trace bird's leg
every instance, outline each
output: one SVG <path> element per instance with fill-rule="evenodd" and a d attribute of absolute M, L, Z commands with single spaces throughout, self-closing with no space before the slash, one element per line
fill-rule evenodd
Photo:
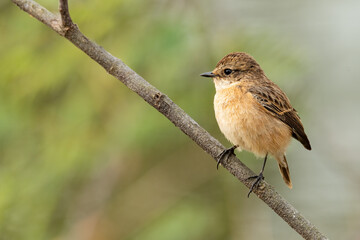
<path fill-rule="evenodd" d="M 230 154 L 234 154 L 234 150 L 239 146 L 235 145 L 230 148 L 223 150 L 217 157 L 217 170 L 219 165 L 220 164 L 224 157 L 226 157 L 225 161 L 226 160 L 229 158 Z"/>
<path fill-rule="evenodd" d="M 260 181 L 264 179 L 264 178 L 263 174 L 267 159 L 268 154 L 266 154 L 261 171 L 259 174 L 259 175 L 252 176 L 247 178 L 246 180 L 250 179 L 254 179 L 255 177 L 255 180 L 253 184 L 252 184 L 249 192 L 247 196 L 248 196 L 248 199 L 252 191 L 259 185 Z"/>

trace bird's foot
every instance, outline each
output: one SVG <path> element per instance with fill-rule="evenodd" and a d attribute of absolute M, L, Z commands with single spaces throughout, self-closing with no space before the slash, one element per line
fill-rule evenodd
<path fill-rule="evenodd" d="M 223 150 L 217 157 L 217 170 L 218 168 L 218 167 L 221 162 L 225 158 L 226 161 L 232 153 L 233 154 L 234 154 L 234 150 L 239 146 L 235 145 L 230 148 Z"/>
<path fill-rule="evenodd" d="M 252 176 L 247 178 L 246 180 L 252 179 L 256 179 L 255 180 L 251 186 L 250 190 L 247 196 L 249 198 L 250 195 L 253 190 L 256 189 L 261 181 L 262 180 L 264 179 L 263 172 L 260 172 L 259 175 Z"/>

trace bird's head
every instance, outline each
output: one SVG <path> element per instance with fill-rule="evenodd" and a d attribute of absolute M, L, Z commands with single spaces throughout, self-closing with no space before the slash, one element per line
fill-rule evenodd
<path fill-rule="evenodd" d="M 245 79 L 251 79 L 252 77 L 256 77 L 263 74 L 263 72 L 259 65 L 255 60 L 255 59 L 246 53 L 242 52 L 235 52 L 227 55 L 220 60 L 213 71 L 200 74 L 200 76 L 213 78 L 217 90 L 225 88 L 232 84 L 236 83 Z"/>

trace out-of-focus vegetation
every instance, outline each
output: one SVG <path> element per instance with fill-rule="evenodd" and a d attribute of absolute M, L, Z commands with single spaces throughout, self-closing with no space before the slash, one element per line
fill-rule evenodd
<path fill-rule="evenodd" d="M 66 40 L 20 10 L 11 2 L 1 2 L 0 8 L 0 239 L 87 239 L 139 239 L 297 239 L 301 238 L 254 196 L 246 198 L 247 189 L 223 169 L 216 171 L 215 162 L 166 119 Z M 211 70 L 219 59 L 231 51 L 245 51 L 254 56 L 270 78 L 285 90 L 305 122 L 305 128 L 310 129 L 307 98 L 311 91 L 308 78 L 308 52 L 290 41 L 291 37 L 271 32 L 264 27 L 251 25 L 237 19 L 237 15 L 229 14 L 229 6 L 206 1 L 174 1 L 152 0 L 92 1 L 70 1 L 71 16 L 83 33 L 101 45 L 170 97 L 201 125 L 226 145 L 231 146 L 221 135 L 213 115 L 212 103 L 214 88 L 212 82 L 198 77 L 200 73 Z M 293 166 L 298 165 L 305 151 L 300 144 L 293 143 L 288 155 L 295 188 L 289 192 L 283 184 L 274 161 L 268 165 L 265 173 L 266 179 L 280 190 L 316 224 L 327 230 L 332 229 L 326 215 L 316 214 L 317 201 L 296 200 L 296 190 L 310 196 L 314 192 L 296 187 L 310 177 Z M 240 153 L 239 157 L 257 173 L 262 163 L 249 153 Z M 57 12 L 57 1 L 41 1 L 51 11 Z M 310 131 L 310 140 L 315 137 Z"/>

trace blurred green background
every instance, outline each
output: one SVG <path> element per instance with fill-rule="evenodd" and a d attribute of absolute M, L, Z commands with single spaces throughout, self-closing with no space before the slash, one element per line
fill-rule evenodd
<path fill-rule="evenodd" d="M 78 240 L 123 239 L 127 240 L 180 239 L 300 239 L 302 238 L 252 194 L 248 200 L 246 188 L 221 167 L 217 172 L 215 162 L 165 118 L 65 39 L 22 11 L 9 1 L 1 1 L 0 7 L 0 239 L 35 239 Z M 331 239 L 360 239 L 360 184 L 358 155 L 360 123 L 359 100 L 360 26 L 359 1 L 250 1 L 130 0 L 106 1 L 70 0 L 70 14 L 83 33 L 123 61 L 152 84 L 169 96 L 193 118 L 226 146 L 230 146 L 218 129 L 214 116 L 212 104 L 214 92 L 213 83 L 198 76 L 203 72 L 212 70 L 219 59 L 231 51 L 244 51 L 253 55 L 270 78 L 285 91 L 300 114 L 313 148 L 310 153 L 294 140 L 287 153 L 294 188 L 290 191 L 283 182 L 273 159 L 268 164 L 265 172 L 266 180 Z M 251 154 L 243 152 L 236 155 L 257 173 L 263 162 Z M 57 1 L 41 0 L 40 3 L 53 12 L 57 12 Z"/>

